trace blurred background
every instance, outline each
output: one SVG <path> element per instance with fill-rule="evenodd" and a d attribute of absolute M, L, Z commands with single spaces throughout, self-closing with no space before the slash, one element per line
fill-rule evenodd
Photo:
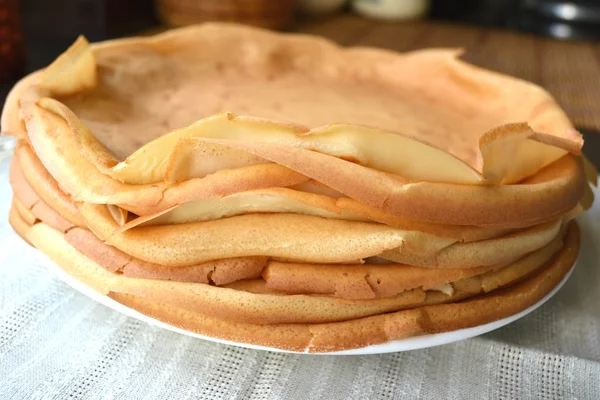
<path fill-rule="evenodd" d="M 600 132 L 600 4 L 600 0 L 577 0 L 569 1 L 547 0 L 0 0 L 0 105 L 13 84 L 27 73 L 45 66 L 70 45 L 80 33 L 92 41 L 154 33 L 170 28 L 214 20 L 239 22 L 278 30 L 322 35 L 343 45 L 373 46 L 403 51 L 426 47 L 463 47 L 466 51 L 464 59 L 475 64 L 535 82 L 547 88 L 565 109 L 578 128 L 586 132 Z M 592 157 L 600 162 L 600 134 L 585 137 L 599 152 Z"/>
<path fill-rule="evenodd" d="M 235 21 L 280 30 L 296 30 L 312 18 L 322 23 L 345 14 L 353 14 L 362 18 L 383 21 L 388 24 L 394 21 L 428 20 L 497 28 L 532 33 L 565 40 L 595 40 L 600 38 L 600 0 L 559 1 L 555 0 L 0 0 L 0 57 L 3 61 L 0 74 L 2 82 L 13 80 L 24 73 L 41 67 L 50 62 L 80 34 L 84 34 L 90 41 L 95 41 L 142 33 L 152 28 L 193 24 L 209 20 Z"/>

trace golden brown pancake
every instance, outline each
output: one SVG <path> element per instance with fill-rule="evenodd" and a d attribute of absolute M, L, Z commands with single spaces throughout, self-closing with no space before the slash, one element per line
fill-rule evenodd
<path fill-rule="evenodd" d="M 266 158 L 285 168 L 300 173 L 296 181 L 288 180 L 288 174 L 277 178 L 270 185 L 282 186 L 301 183 L 301 176 L 305 175 L 343 193 L 349 197 L 386 212 L 428 222 L 464 225 L 511 225 L 534 224 L 565 212 L 575 207 L 583 192 L 585 178 L 579 163 L 567 155 L 535 176 L 529 185 L 453 185 L 446 183 L 413 182 L 331 156 L 306 149 L 283 145 L 209 139 L 216 143 L 224 143 Z M 60 116 L 39 105 L 30 104 L 23 111 L 28 117 L 28 126 L 29 137 L 36 153 L 55 178 L 76 200 L 138 206 L 155 206 L 160 202 L 159 211 L 181 203 L 183 199 L 177 196 L 170 201 L 161 194 L 169 187 L 165 182 L 153 184 L 135 185 L 123 183 L 102 172 L 81 151 L 82 145 L 78 141 L 78 136 Z M 205 184 L 210 175 L 184 182 Z M 235 181 L 225 186 L 233 193 L 232 188 L 239 188 Z M 519 208 L 515 205 L 514 198 L 520 198 Z M 543 193 L 547 201 L 540 202 L 539 197 Z M 255 186 L 245 189 L 260 188 L 259 180 Z M 207 190 L 201 185 L 200 196 Z M 260 165 L 241 167 L 252 168 Z M 88 140 L 96 140 L 91 135 Z M 188 200 L 195 200 L 196 195 Z M 58 131 L 57 135 L 49 134 Z"/>
<path fill-rule="evenodd" d="M 112 273 L 78 251 L 65 240 L 64 235 L 44 224 L 36 224 L 30 230 L 28 238 L 53 259 L 76 276 L 89 274 L 101 277 L 100 287 L 113 291 L 133 294 L 155 299 L 163 303 L 167 303 L 186 308 L 213 312 L 224 318 L 260 324 L 285 323 L 311 323 L 341 321 L 428 304 L 461 299 L 478 294 L 482 291 L 482 280 L 478 277 L 464 278 L 453 283 L 455 290 L 448 296 L 439 296 L 419 288 L 402 291 L 393 297 L 358 300 L 347 300 L 315 295 L 283 295 L 271 292 L 254 293 L 231 284 L 226 287 L 216 287 L 201 283 L 179 282 L 162 280 L 130 278 L 124 275 Z M 547 257 L 533 254 L 521 264 L 526 265 L 513 268 L 517 271 L 523 270 L 525 275 L 543 265 Z M 501 281 L 496 286 L 501 286 L 518 279 L 523 275 L 515 274 L 502 274 L 510 280 Z M 493 279 L 499 272 L 490 273 Z M 532 262 L 537 263 L 537 267 L 530 267 Z"/>
<path fill-rule="evenodd" d="M 314 293 L 329 294 L 344 298 L 366 298 L 389 297 L 408 289 L 419 287 L 428 290 L 466 278 L 477 277 L 482 278 L 481 289 L 486 292 L 513 281 L 522 276 L 528 271 L 534 270 L 547 261 L 560 249 L 563 243 L 562 233 L 545 246 L 528 254 L 515 262 L 500 266 L 454 269 L 441 269 L 417 267 L 399 264 L 377 265 L 354 265 L 350 266 L 334 265 L 294 264 L 275 262 L 270 262 L 261 273 L 268 289 L 290 294 Z"/>
<path fill-rule="evenodd" d="M 524 267 L 507 265 L 507 266 L 439 270 L 398 264 L 379 265 L 357 264 L 348 265 L 316 264 L 294 264 L 272 261 L 267 263 L 266 257 L 252 257 L 218 260 L 188 267 L 181 266 L 171 267 L 145 262 L 128 255 L 113 247 L 105 244 L 87 229 L 73 228 L 66 233 L 65 240 L 83 254 L 101 266 L 112 272 L 122 272 L 125 276 L 150 279 L 162 279 L 186 282 L 208 283 L 220 286 L 240 280 L 263 278 L 266 283 L 266 289 L 254 285 L 251 290 L 246 287 L 242 290 L 294 294 L 327 294 L 342 298 L 353 299 L 384 297 L 392 297 L 405 290 L 420 287 L 426 290 L 431 289 L 462 279 L 480 275 L 491 270 L 502 270 L 502 276 L 511 275 L 507 271 L 515 270 L 517 274 L 523 269 L 535 268 L 550 258 L 562 246 L 562 233 L 541 249 L 533 253 L 542 255 L 535 258 L 532 267 L 530 262 L 519 261 L 517 265 L 525 265 Z M 483 287 L 499 286 L 488 282 Z M 494 279 L 497 275 L 493 273 L 486 282 Z"/>
<path fill-rule="evenodd" d="M 259 277 L 267 261 L 266 257 L 254 257 L 223 259 L 213 261 L 187 267 L 170 267 L 146 262 L 135 258 L 115 248 L 104 243 L 89 230 L 80 228 L 75 228 L 68 231 L 65 235 L 66 241 L 84 255 L 111 272 L 120 272 L 127 276 L 151 279 L 164 279 L 188 282 L 208 283 L 219 285 L 233 282 L 239 279 L 250 279 Z"/>
<path fill-rule="evenodd" d="M 42 224 L 35 225 L 28 235 L 37 246 L 41 246 L 48 255 L 71 274 L 94 288 L 148 315 L 192 331 L 226 339 L 287 349 L 300 350 L 297 341 L 302 332 L 310 331 L 312 339 L 309 343 L 302 343 L 306 347 L 311 347 L 313 351 L 331 351 L 364 346 L 423 333 L 440 332 L 478 325 L 496 320 L 515 313 L 533 304 L 551 290 L 571 268 L 576 258 L 579 245 L 579 233 L 576 224 L 571 222 L 565 245 L 553 261 L 532 277 L 517 285 L 479 297 L 457 303 L 428 305 L 414 309 L 337 323 L 315 324 L 283 324 L 254 325 L 220 313 L 214 314 L 211 309 L 190 307 L 161 296 L 155 297 L 156 291 L 133 294 L 127 291 L 123 292 L 122 280 L 132 279 L 112 274 L 78 252 L 65 241 L 61 233 Z M 273 331 L 262 340 L 260 335 L 248 335 L 250 328 L 257 327 L 253 332 L 262 331 L 261 325 Z M 146 280 L 134 280 L 141 283 Z"/>
<path fill-rule="evenodd" d="M 211 221 L 174 225 L 136 227 L 121 233 L 115 233 L 118 227 L 105 206 L 82 203 L 80 210 L 91 230 L 107 243 L 142 260 L 169 266 L 193 265 L 201 262 L 228 257 L 265 256 L 310 262 L 339 263 L 374 256 L 385 250 L 407 245 L 425 255 L 435 252 L 453 243 L 454 239 L 443 238 L 422 232 L 401 230 L 383 225 L 352 221 L 332 220 L 305 215 L 289 214 L 250 214 Z"/>
<path fill-rule="evenodd" d="M 23 143 L 17 143 L 15 151 L 14 159 L 26 184 L 30 186 L 42 200 L 52 208 L 58 211 L 66 219 L 75 225 L 84 226 L 83 220 L 77 208 L 68 195 L 62 191 L 56 182 L 40 162 L 29 146 Z"/>
<path fill-rule="evenodd" d="M 3 131 L 18 138 L 10 176 L 14 196 L 9 219 L 16 232 L 45 253 L 65 271 L 93 289 L 146 314 L 188 330 L 220 338 L 293 350 L 332 351 L 369 345 L 418 334 L 464 328 L 506 317 L 530 306 L 551 290 L 574 264 L 580 237 L 573 219 L 592 205 L 597 172 L 581 154 L 583 139 L 551 96 L 539 86 L 477 68 L 460 60 L 457 50 L 424 50 L 401 54 L 371 49 L 344 49 L 319 38 L 275 33 L 229 24 L 204 24 L 151 37 L 124 39 L 91 45 L 82 37 L 45 69 L 22 79 L 9 94 L 2 116 Z"/>

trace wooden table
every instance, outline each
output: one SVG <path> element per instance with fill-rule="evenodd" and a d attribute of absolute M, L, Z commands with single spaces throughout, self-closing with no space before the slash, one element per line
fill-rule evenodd
<path fill-rule="evenodd" d="M 350 14 L 343 14 L 329 19 L 299 21 L 291 31 L 324 36 L 344 46 L 373 46 L 398 51 L 407 51 L 421 48 L 436 47 L 464 48 L 465 52 L 463 59 L 479 66 L 524 79 L 542 86 L 552 93 L 577 127 L 583 132 L 586 143 L 583 150 L 596 165 L 600 166 L 600 125 L 600 42 L 580 42 L 563 41 L 522 33 L 464 25 L 427 21 L 397 22 L 393 23 L 369 20 Z"/>

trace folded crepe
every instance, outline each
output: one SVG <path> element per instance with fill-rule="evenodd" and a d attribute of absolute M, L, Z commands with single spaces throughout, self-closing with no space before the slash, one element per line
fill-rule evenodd
<path fill-rule="evenodd" d="M 509 316 L 533 304 L 558 284 L 575 262 L 580 237 L 573 219 L 591 206 L 598 171 L 581 155 L 582 138 L 550 95 L 540 87 L 466 64 L 456 50 L 424 50 L 401 54 L 374 49 L 344 48 L 314 37 L 281 34 L 229 24 L 205 24 L 150 37 L 125 39 L 91 44 L 81 37 L 49 66 L 22 79 L 9 94 L 2 115 L 3 133 L 18 137 L 9 177 L 14 194 L 9 220 L 16 232 L 72 275 L 95 290 L 156 319 L 209 336 L 291 350 L 330 351 L 359 347 L 423 333 L 461 329 Z"/>

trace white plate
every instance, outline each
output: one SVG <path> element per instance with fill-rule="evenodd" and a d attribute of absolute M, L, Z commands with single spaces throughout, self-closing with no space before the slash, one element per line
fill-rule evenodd
<path fill-rule="evenodd" d="M 446 344 L 474 337 L 502 327 L 523 317 L 535 310 L 556 294 L 568 279 L 575 267 L 574 265 L 561 282 L 536 304 L 512 316 L 490 323 L 470 328 L 443 333 L 423 335 L 355 349 L 326 353 L 310 353 L 314 354 L 343 355 L 355 355 L 376 354 L 414 350 Z M 272 351 L 277 352 L 296 353 L 279 349 L 235 342 L 213 338 L 184 330 L 149 317 L 135 310 L 125 306 L 110 298 L 99 294 L 69 275 L 47 258 L 46 267 L 54 274 L 73 288 L 94 300 L 112 309 L 139 320 L 158 327 L 190 336 L 214 342 L 247 348 Z"/>

